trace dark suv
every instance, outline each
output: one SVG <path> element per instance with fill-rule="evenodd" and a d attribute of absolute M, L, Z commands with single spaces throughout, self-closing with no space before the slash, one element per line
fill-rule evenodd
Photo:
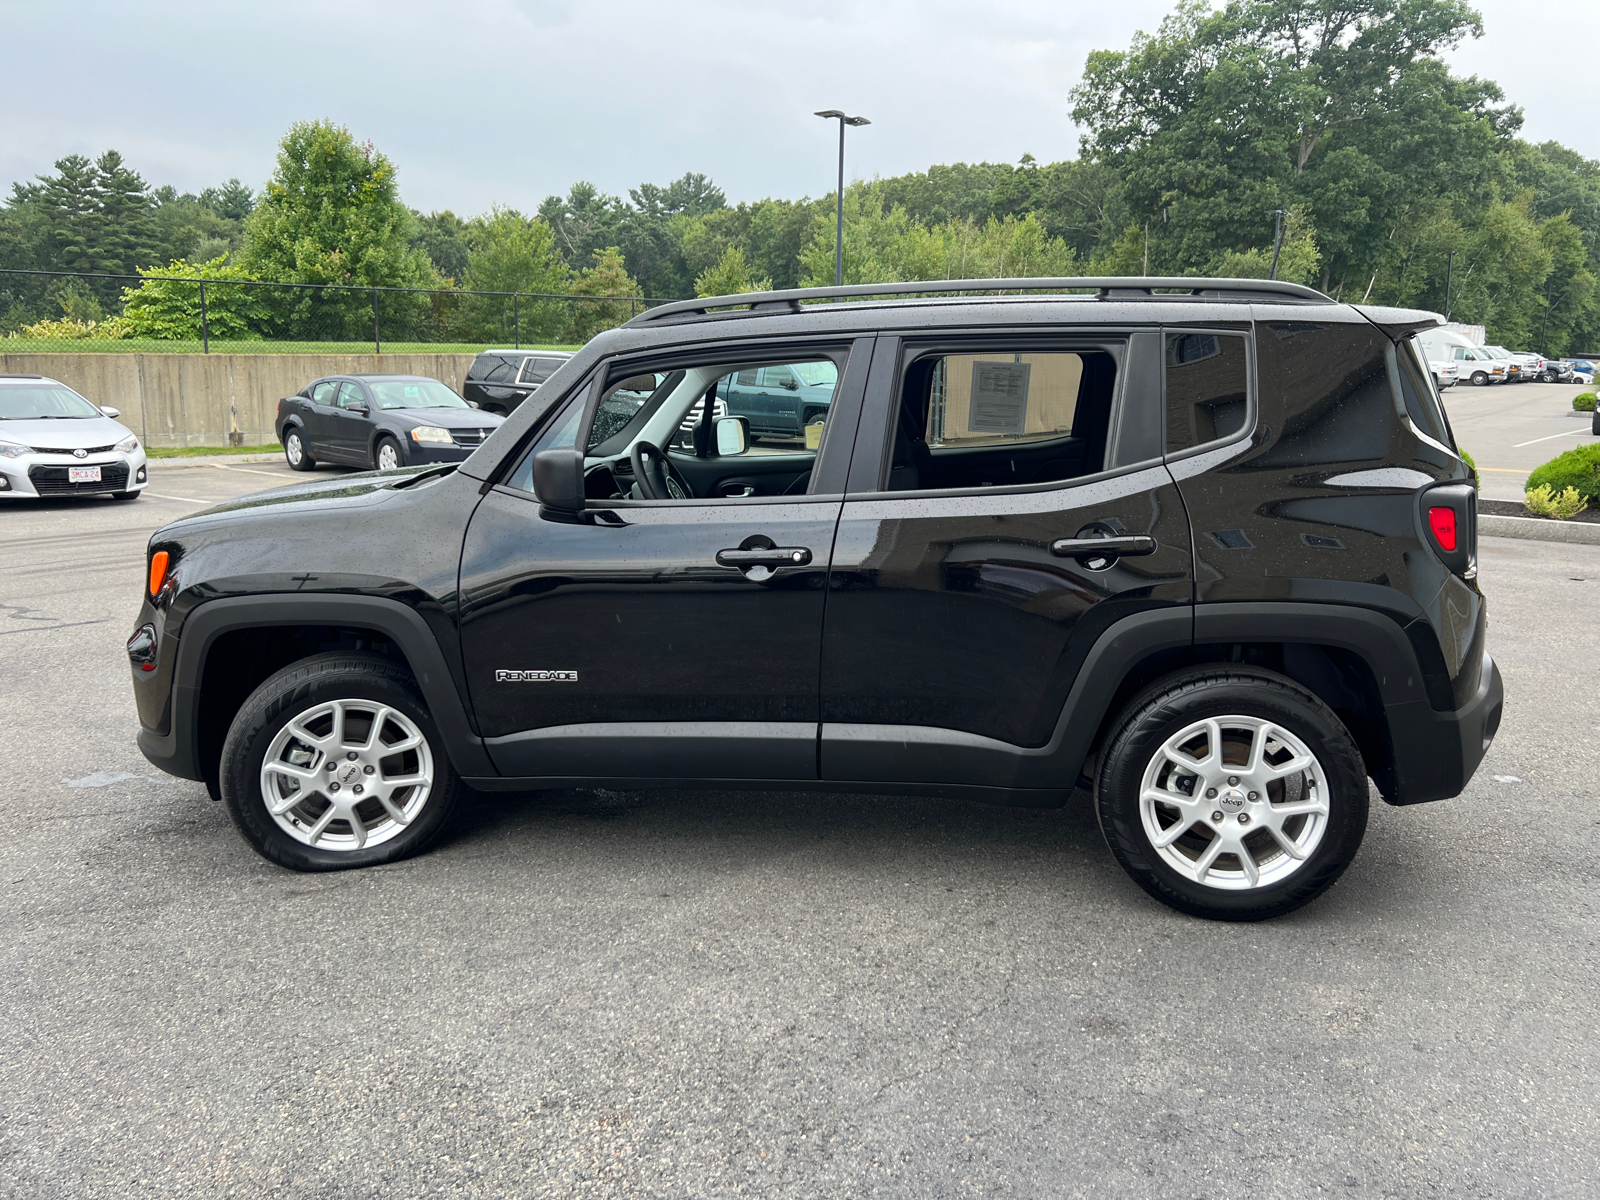
<path fill-rule="evenodd" d="M 1389 804 L 1416 804 L 1460 793 L 1501 721 L 1502 683 L 1485 646 L 1485 606 L 1475 581 L 1475 493 L 1412 335 L 1439 322 L 1432 313 L 1344 305 L 1300 286 L 1256 280 L 1119 279 L 915 283 L 722 297 L 660 306 L 589 342 L 463 464 L 298 485 L 231 502 L 165 526 L 150 540 L 149 589 L 129 645 L 145 755 L 166 772 L 206 782 L 261 854 L 304 871 L 374 864 L 417 851 L 437 835 L 464 783 L 485 792 L 571 786 L 769 788 L 932 794 L 1050 808 L 1089 788 L 1110 849 L 1138 883 L 1162 901 L 1199 916 L 1252 920 L 1295 909 L 1335 882 L 1363 840 L 1370 778 Z M 752 447 L 747 420 L 710 404 L 743 372 L 778 367 L 834 382 L 815 438 Z M 644 396 L 596 422 L 619 388 Z"/>
<path fill-rule="evenodd" d="M 509 415 L 573 355 L 567 351 L 491 350 L 479 353 L 469 368 L 463 387 L 464 397 L 484 410 L 502 416 Z"/>

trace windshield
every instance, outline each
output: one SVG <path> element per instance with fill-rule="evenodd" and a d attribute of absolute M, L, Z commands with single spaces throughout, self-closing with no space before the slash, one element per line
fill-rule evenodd
<path fill-rule="evenodd" d="M 467 408 L 466 401 L 445 385 L 435 380 L 427 379 L 399 380 L 369 380 L 367 385 L 373 394 L 377 407 L 382 410 L 420 408 Z"/>
<path fill-rule="evenodd" d="M 0 419 L 15 420 L 100 417 L 104 415 L 91 403 L 63 385 L 52 383 L 43 383 L 36 385 L 17 385 L 0 387 Z"/>
<path fill-rule="evenodd" d="M 836 365 L 830 361 L 791 364 L 791 369 L 806 386 L 823 386 L 831 388 L 836 385 L 838 372 Z"/>

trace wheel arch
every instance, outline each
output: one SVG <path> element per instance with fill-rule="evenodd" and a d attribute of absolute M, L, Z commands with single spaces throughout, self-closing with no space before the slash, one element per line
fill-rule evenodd
<path fill-rule="evenodd" d="M 219 599 L 200 606 L 185 622 L 178 643 L 173 686 L 171 733 L 164 739 L 145 732 L 140 738 L 148 756 L 173 774 L 215 784 L 223 739 L 239 707 L 263 680 L 291 663 L 331 649 L 373 651 L 402 662 L 416 681 L 457 772 L 463 776 L 495 774 L 438 641 L 422 616 L 400 602 L 377 597 L 265 595 Z"/>

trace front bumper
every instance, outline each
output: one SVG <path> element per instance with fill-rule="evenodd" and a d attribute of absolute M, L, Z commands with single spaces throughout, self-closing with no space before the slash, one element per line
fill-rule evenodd
<path fill-rule="evenodd" d="M 130 453 L 110 451 L 91 454 L 80 460 L 68 454 L 28 454 L 13 458 L 0 458 L 0 500 L 78 495 L 104 495 L 116 492 L 139 492 L 148 484 L 148 465 L 143 447 Z M 102 467 L 101 483 L 71 484 L 68 480 L 68 468 Z"/>
<path fill-rule="evenodd" d="M 1478 691 L 1468 703 L 1456 711 L 1437 712 L 1425 701 L 1386 707 L 1395 768 L 1391 791 L 1386 789 L 1383 797 L 1391 804 L 1408 805 L 1455 797 L 1464 789 L 1484 757 L 1498 729 L 1503 713 L 1503 683 L 1495 662 L 1485 652 Z"/>
<path fill-rule="evenodd" d="M 442 463 L 458 463 L 466 460 L 475 450 L 477 446 L 467 446 L 418 443 L 407 437 L 402 445 L 402 456 L 405 465 L 416 465 Z"/>

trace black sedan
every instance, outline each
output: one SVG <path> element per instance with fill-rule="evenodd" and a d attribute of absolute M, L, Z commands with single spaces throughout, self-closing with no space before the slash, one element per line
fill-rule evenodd
<path fill-rule="evenodd" d="M 457 462 L 466 458 L 504 419 L 479 410 L 438 380 L 423 376 L 370 374 L 327 377 L 315 381 L 295 395 L 279 401 L 275 429 L 292 469 L 311 471 L 318 461 L 383 469 L 422 463 Z"/>

